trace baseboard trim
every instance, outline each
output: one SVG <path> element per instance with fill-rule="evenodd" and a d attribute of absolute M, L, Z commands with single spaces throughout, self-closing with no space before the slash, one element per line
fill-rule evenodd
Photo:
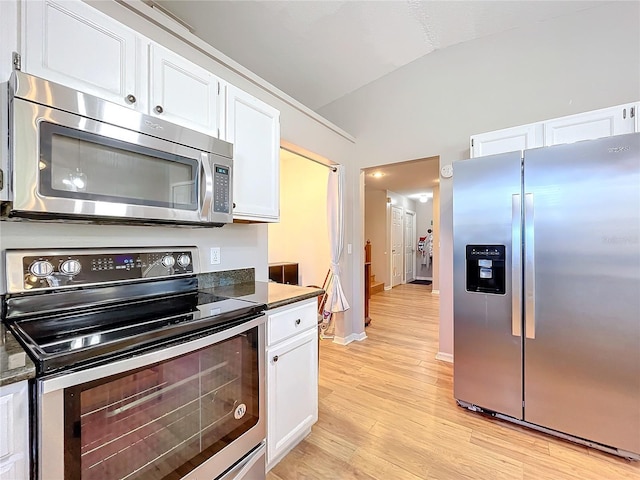
<path fill-rule="evenodd" d="M 385 284 L 384 290 L 387 291 L 391 290 L 393 287 L 389 286 L 386 286 Z"/>
<path fill-rule="evenodd" d="M 432 281 L 433 279 L 432 277 L 420 276 L 416 276 L 415 279 L 418 280 L 427 280 Z"/>
<path fill-rule="evenodd" d="M 435 357 L 438 360 L 450 363 L 453 363 L 453 355 L 448 353 L 440 352 L 438 352 Z"/>
<path fill-rule="evenodd" d="M 355 333 L 350 335 L 346 337 L 342 337 L 334 336 L 333 343 L 335 343 L 341 345 L 346 345 L 354 341 L 361 341 L 366 340 L 367 336 L 365 332 L 361 332 L 363 333 L 355 334 Z"/>
<path fill-rule="evenodd" d="M 439 295 L 440 293 L 440 291 L 438 290 L 432 290 L 431 293 L 433 295 Z"/>

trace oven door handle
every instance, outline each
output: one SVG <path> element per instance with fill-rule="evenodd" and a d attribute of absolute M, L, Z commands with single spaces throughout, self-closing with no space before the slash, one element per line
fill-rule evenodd
<path fill-rule="evenodd" d="M 255 475 L 256 472 L 263 474 L 266 467 L 265 462 L 265 454 L 266 446 L 264 440 L 253 452 L 248 455 L 241 461 L 225 474 L 217 480 L 251 480 L 259 477 Z M 260 466 L 257 462 L 261 462 Z M 255 471 L 251 470 L 255 467 Z M 250 476 L 251 472 L 254 474 Z"/>

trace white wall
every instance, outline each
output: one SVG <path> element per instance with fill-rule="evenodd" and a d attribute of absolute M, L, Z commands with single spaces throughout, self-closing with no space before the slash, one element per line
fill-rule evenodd
<path fill-rule="evenodd" d="M 376 276 L 376 281 L 385 283 L 386 279 L 388 267 L 387 250 L 387 196 L 386 191 L 381 190 L 365 189 L 365 244 L 368 239 L 371 243 L 371 252 L 372 250 L 371 266 L 372 274 Z"/>
<path fill-rule="evenodd" d="M 357 169 L 439 155 L 442 166 L 469 156 L 469 135 L 610 106 L 640 99 L 640 2 L 609 2 L 599 7 L 436 51 L 384 77 L 321 109 L 320 113 L 347 130 L 357 138 L 354 159 Z M 440 352 L 452 353 L 453 340 L 452 311 L 452 179 L 441 179 L 440 190 L 440 255 Z M 363 205 L 353 203 L 353 216 L 359 215 Z M 358 188 L 357 182 L 353 181 L 350 188 Z"/>
<path fill-rule="evenodd" d="M 299 285 L 322 285 L 330 265 L 330 249 L 327 218 L 327 186 L 329 169 L 297 155 L 281 150 L 280 163 L 280 222 L 268 225 L 268 259 L 270 263 L 279 262 L 297 262 L 299 266 Z"/>

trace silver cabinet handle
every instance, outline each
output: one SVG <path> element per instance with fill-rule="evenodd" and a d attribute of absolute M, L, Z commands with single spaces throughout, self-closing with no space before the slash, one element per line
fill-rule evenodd
<path fill-rule="evenodd" d="M 130 94 L 126 96 L 125 99 L 129 104 L 132 104 L 136 102 L 137 101 L 136 97 L 132 94 Z"/>
<path fill-rule="evenodd" d="M 295 321 L 295 325 L 300 325 L 301 321 L 301 319 L 296 319 Z"/>
<path fill-rule="evenodd" d="M 524 224 L 525 246 L 525 337 L 531 339 L 535 339 L 535 267 L 534 254 L 535 250 L 534 245 L 534 197 L 532 193 L 526 193 L 524 201 Z"/>
<path fill-rule="evenodd" d="M 159 114 L 162 114 L 163 112 L 164 111 L 162 106 L 158 105 L 153 109 Z"/>
<path fill-rule="evenodd" d="M 279 357 L 280 356 L 276 355 L 273 357 L 273 361 L 274 363 L 278 361 Z"/>
<path fill-rule="evenodd" d="M 522 329 L 522 305 L 521 301 L 522 277 L 521 252 L 522 251 L 521 236 L 522 221 L 521 206 L 521 194 L 512 194 L 512 232 L 511 247 L 512 251 L 511 258 L 511 272 L 512 322 L 512 335 L 520 338 Z"/>

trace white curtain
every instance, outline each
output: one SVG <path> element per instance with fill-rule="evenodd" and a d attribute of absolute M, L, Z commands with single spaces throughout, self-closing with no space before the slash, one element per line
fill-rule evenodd
<path fill-rule="evenodd" d="M 343 166 L 337 166 L 335 172 L 331 172 L 328 178 L 327 201 L 327 215 L 331 249 L 331 279 L 327 289 L 328 294 L 324 309 L 327 312 L 341 312 L 350 308 L 341 285 L 339 260 L 342 254 L 344 238 L 344 199 L 345 183 Z"/>

